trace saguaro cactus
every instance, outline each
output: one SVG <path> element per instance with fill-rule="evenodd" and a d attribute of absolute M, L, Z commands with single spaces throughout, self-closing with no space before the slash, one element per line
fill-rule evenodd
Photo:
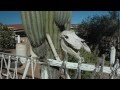
<path fill-rule="evenodd" d="M 53 58 L 54 60 L 53 54 L 50 48 L 45 39 L 46 38 L 45 33 L 51 34 L 50 35 L 50 36 L 56 49 L 57 49 L 57 52 L 60 52 L 60 48 L 59 35 L 61 29 L 61 25 L 62 26 L 66 27 L 63 29 L 68 28 L 69 25 L 70 27 L 70 20 L 71 14 L 70 16 L 70 11 L 21 11 L 22 20 L 24 29 L 27 35 L 32 47 L 34 52 L 37 56 L 41 58 L 42 57 L 46 56 L 48 58 Z M 56 75 L 52 75 L 51 79 L 52 78 L 56 78 Z M 51 75 L 52 74 L 54 70 L 52 67 L 51 71 Z M 46 60 L 45 58 L 44 60 Z M 56 70 L 55 71 L 56 73 Z"/>
<path fill-rule="evenodd" d="M 25 31 L 27 35 L 33 49 L 33 50 L 38 57 L 43 56 L 39 52 L 41 51 L 38 51 L 42 49 L 39 49 L 39 45 L 40 47 L 45 40 L 45 36 L 44 33 L 46 33 L 42 30 L 44 30 L 44 25 L 43 27 L 44 23 L 44 18 L 42 18 L 42 17 L 44 13 L 40 11 L 41 12 L 37 11 L 22 11 L 21 13 L 22 17 L 23 25 Z"/>
<path fill-rule="evenodd" d="M 58 26 L 61 30 L 62 31 L 66 29 L 67 29 L 71 28 L 69 27 L 70 23 L 69 25 L 71 18 L 70 14 L 71 16 L 71 12 L 69 11 L 55 11 L 54 18 L 56 25 L 58 25 Z"/>

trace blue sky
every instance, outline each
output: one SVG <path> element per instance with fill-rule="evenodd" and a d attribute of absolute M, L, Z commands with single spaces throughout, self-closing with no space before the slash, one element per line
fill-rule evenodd
<path fill-rule="evenodd" d="M 18 24 L 23 23 L 21 21 L 21 17 L 19 11 L 0 11 L 0 22 L 4 24 Z"/>
<path fill-rule="evenodd" d="M 72 16 L 72 18 L 71 23 L 76 24 L 78 24 L 83 20 L 89 16 L 91 17 L 95 15 L 103 15 L 108 14 L 108 11 L 73 11 Z"/>
<path fill-rule="evenodd" d="M 19 11 L 0 11 L 0 22 L 4 24 L 21 24 L 22 23 L 20 13 Z M 98 15 L 102 15 L 107 14 L 108 11 L 73 11 L 72 16 L 72 18 L 71 23 L 74 24 L 79 24 L 81 21 L 89 16 Z"/>

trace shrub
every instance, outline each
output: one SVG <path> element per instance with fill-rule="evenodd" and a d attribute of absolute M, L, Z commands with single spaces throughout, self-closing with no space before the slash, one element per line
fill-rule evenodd
<path fill-rule="evenodd" d="M 6 25 L 0 24 L 0 48 L 5 49 L 14 49 L 15 47 L 15 42 L 16 44 L 13 31 L 10 31 Z"/>
<path fill-rule="evenodd" d="M 84 58 L 85 62 L 84 63 L 94 64 L 97 63 L 99 57 L 94 53 L 92 52 L 93 53 L 86 52 L 83 48 L 81 49 L 80 50 L 80 56 Z M 82 71 L 82 74 L 81 75 L 82 79 L 89 79 L 92 73 L 93 72 L 87 71 Z M 74 78 L 76 73 L 76 70 L 69 70 L 69 75 L 70 73 L 71 78 Z M 69 55 L 69 60 L 67 61 L 72 62 L 76 62 L 77 64 L 78 60 L 74 58 L 74 57 Z M 105 65 L 109 66 L 107 65 L 109 65 L 109 61 L 106 61 L 105 59 Z"/>

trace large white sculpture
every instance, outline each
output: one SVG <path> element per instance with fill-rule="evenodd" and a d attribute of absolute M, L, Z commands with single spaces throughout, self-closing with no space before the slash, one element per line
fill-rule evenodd
<path fill-rule="evenodd" d="M 75 31 L 71 30 L 63 30 L 65 31 L 61 32 L 60 39 L 61 37 L 61 46 L 63 50 L 65 53 L 65 58 L 61 67 L 61 68 L 66 67 L 65 65 L 67 64 L 65 64 L 68 59 L 68 55 L 69 53 L 72 57 L 73 56 L 78 59 L 78 65 L 79 69 L 78 67 L 78 76 L 76 78 L 78 77 L 79 78 L 79 75 L 80 77 L 82 76 L 80 75 L 79 74 L 80 74 L 80 67 L 81 63 L 85 60 L 81 57 L 80 58 L 80 54 L 79 50 L 82 48 L 84 48 L 87 52 L 91 52 L 90 48 L 88 46 L 85 42 L 85 40 L 79 37 L 75 34 Z M 66 72 L 67 74 L 67 69 Z"/>
<path fill-rule="evenodd" d="M 61 46 L 63 50 L 67 53 L 68 53 L 73 56 L 77 58 L 77 59 L 81 59 L 80 56 L 79 49 L 84 48 L 87 52 L 91 52 L 90 48 L 88 46 L 85 42 L 85 40 L 79 37 L 75 34 L 75 31 L 71 30 L 66 30 L 62 32 L 60 36 L 61 40 Z"/>

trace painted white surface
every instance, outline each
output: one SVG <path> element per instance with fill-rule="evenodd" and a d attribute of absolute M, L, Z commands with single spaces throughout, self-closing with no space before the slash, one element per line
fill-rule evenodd
<path fill-rule="evenodd" d="M 41 69 L 41 79 L 49 79 L 48 74 L 47 67 L 46 66 L 42 66 Z"/>
<path fill-rule="evenodd" d="M 29 68 L 30 66 L 30 60 L 28 60 L 26 64 L 26 66 L 23 74 L 22 79 L 25 79 L 26 76 Z"/>
<path fill-rule="evenodd" d="M 95 69 L 95 65 L 82 63 L 80 68 L 82 69 L 80 70 L 89 71 L 93 71 Z M 60 67 L 62 63 L 62 61 L 52 60 L 54 59 L 48 59 L 48 61 L 51 66 L 55 66 Z M 78 63 L 67 62 L 66 64 L 66 68 L 71 69 L 77 69 L 78 65 Z M 103 72 L 106 73 L 111 73 L 110 67 L 104 66 L 103 68 Z M 118 71 L 119 71 L 120 71 L 119 69 Z M 120 72 L 119 72 L 117 73 L 120 73 Z"/>
<path fill-rule="evenodd" d="M 18 35 L 17 40 L 18 42 L 16 43 L 20 43 L 20 35 Z"/>
<path fill-rule="evenodd" d="M 16 45 L 16 55 L 25 56 L 27 56 L 27 48 L 26 44 L 19 43 L 17 44 Z M 20 57 L 20 59 L 21 63 L 25 63 L 26 58 L 24 58 Z"/>
<path fill-rule="evenodd" d="M 63 38 L 64 38 L 64 40 L 68 42 L 68 43 L 72 45 L 72 47 L 79 50 L 80 49 L 83 47 L 86 51 L 91 52 L 91 51 L 88 45 L 84 42 L 85 40 L 81 38 L 76 35 L 74 30 L 65 30 L 61 33 L 60 37 Z"/>
<path fill-rule="evenodd" d="M 52 41 L 50 35 L 48 34 L 46 34 L 47 39 L 50 46 L 54 55 L 56 59 L 56 60 L 61 61 L 56 51 Z"/>
<path fill-rule="evenodd" d="M 114 46 L 111 47 L 110 58 L 110 63 L 112 66 L 115 62 L 115 60 L 116 50 Z"/>

